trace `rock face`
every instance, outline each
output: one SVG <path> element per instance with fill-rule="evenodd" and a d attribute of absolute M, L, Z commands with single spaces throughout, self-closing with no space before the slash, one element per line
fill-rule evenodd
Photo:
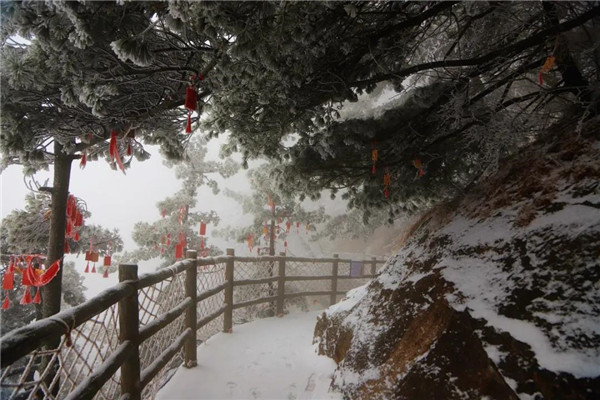
<path fill-rule="evenodd" d="M 597 139 L 600 123 L 587 124 L 582 135 L 556 135 L 545 143 L 537 143 L 504 164 L 498 174 L 460 200 L 427 213 L 415 234 L 368 285 L 349 292 L 346 300 L 323 313 L 314 331 L 319 352 L 333 358 L 338 364 L 333 383 L 348 399 L 600 399 L 600 143 Z"/>

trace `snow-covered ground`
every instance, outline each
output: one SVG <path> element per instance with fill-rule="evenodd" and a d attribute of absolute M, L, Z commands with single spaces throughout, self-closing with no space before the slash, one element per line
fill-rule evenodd
<path fill-rule="evenodd" d="M 181 366 L 174 376 L 159 392 L 155 398 L 162 400 L 197 399 L 341 399 L 341 394 L 329 392 L 329 385 L 336 365 L 334 361 L 324 356 L 317 356 L 316 345 L 312 345 L 313 333 L 317 316 L 321 311 L 290 314 L 280 318 L 268 318 L 241 325 L 235 325 L 231 334 L 220 333 L 214 336 L 197 348 L 198 366 L 190 369 Z"/>

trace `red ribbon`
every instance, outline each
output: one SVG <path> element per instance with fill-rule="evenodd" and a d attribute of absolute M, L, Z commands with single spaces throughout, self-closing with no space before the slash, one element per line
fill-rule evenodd
<path fill-rule="evenodd" d="M 118 133 L 115 131 L 111 131 L 110 136 L 109 150 L 109 154 L 111 159 L 111 161 L 115 161 L 120 169 L 125 175 L 125 169 L 120 157 L 117 145 L 117 141 Z"/>

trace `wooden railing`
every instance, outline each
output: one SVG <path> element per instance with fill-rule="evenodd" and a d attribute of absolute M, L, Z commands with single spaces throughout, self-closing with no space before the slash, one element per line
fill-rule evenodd
<path fill-rule="evenodd" d="M 269 315 L 284 315 L 287 301 L 310 296 L 327 296 L 329 304 L 334 304 L 352 285 L 346 285 L 346 290 L 340 290 L 340 282 L 366 281 L 374 276 L 378 265 L 385 261 L 374 259 L 361 261 L 370 271 L 357 277 L 340 271 L 340 265 L 352 261 L 336 257 L 319 259 L 281 256 L 237 257 L 229 248 L 226 256 L 197 259 L 196 251 L 187 251 L 185 260 L 163 269 L 138 277 L 137 265 L 123 264 L 119 266 L 119 284 L 78 306 L 11 332 L 2 337 L 0 360 L 2 373 L 0 398 L 139 399 L 153 396 L 163 382 L 148 386 L 175 359 L 180 359 L 187 368 L 197 365 L 196 354 L 198 332 L 222 316 L 222 332 L 232 332 L 236 310 L 264 305 L 273 312 Z M 303 282 L 315 289 L 315 282 L 328 283 L 329 289 L 305 290 L 297 286 Z M 59 340 L 61 345 L 55 349 L 44 349 L 44 344 Z M 235 289 L 254 287 L 259 286 L 254 292 L 247 290 L 235 296 Z M 214 278 L 209 285 L 201 279 L 209 276 Z M 161 351 L 157 354 L 144 354 L 150 351 Z M 215 329 L 205 335 L 215 334 Z"/>

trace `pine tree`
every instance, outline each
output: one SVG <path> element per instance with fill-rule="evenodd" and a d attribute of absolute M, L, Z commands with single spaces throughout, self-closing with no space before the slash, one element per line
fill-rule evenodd
<path fill-rule="evenodd" d="M 161 218 L 154 222 L 139 222 L 135 224 L 132 235 L 139 248 L 133 251 L 123 254 L 121 258 L 133 262 L 158 257 L 164 259 L 163 266 L 170 265 L 175 261 L 176 248 L 183 240 L 187 249 L 197 249 L 200 256 L 212 256 L 221 254 L 221 250 L 210 244 L 208 238 L 200 234 L 200 227 L 202 223 L 215 227 L 219 222 L 219 218 L 215 211 L 202 211 L 195 209 L 198 202 L 198 190 L 203 184 L 211 188 L 216 195 L 219 189 L 217 182 L 213 177 L 217 174 L 224 178 L 230 177 L 237 172 L 239 166 L 230 159 L 223 162 L 206 160 L 207 152 L 207 140 L 197 135 L 191 140 L 182 156 L 182 162 L 165 161 L 168 166 L 175 168 L 175 176 L 182 182 L 182 189 L 158 203 L 157 207 Z"/>
<path fill-rule="evenodd" d="M 165 154 L 174 158 L 181 153 L 188 138 L 182 131 L 188 111 L 183 108 L 185 92 L 191 75 L 198 72 L 182 65 L 190 58 L 186 54 L 165 49 L 157 51 L 156 47 L 165 43 L 170 29 L 156 26 L 152 16 L 164 6 L 156 3 L 132 3 L 121 5 L 94 2 L 82 3 L 61 1 L 57 2 L 11 2 L 2 4 L 2 91 L 1 95 L 2 117 L 1 149 L 3 156 L 2 165 L 21 163 L 27 175 L 53 163 L 54 173 L 52 192 L 52 217 L 47 259 L 51 261 L 63 258 L 65 214 L 72 160 L 79 159 L 83 162 L 105 156 L 115 168 L 125 169 L 134 157 L 142 160 L 148 157 L 141 142 L 159 144 Z M 49 316 L 59 311 L 62 273 L 45 288 L 44 316 Z"/>
<path fill-rule="evenodd" d="M 10 256 L 20 256 L 24 254 L 46 254 L 50 229 L 50 196 L 45 193 L 35 194 L 31 193 L 26 196 L 24 210 L 12 210 L 1 222 L 0 230 L 2 239 L 0 243 L 0 251 L 2 255 L 2 273 L 4 273 L 10 261 Z M 15 280 L 15 289 L 4 294 L 9 296 L 12 306 L 2 312 L 2 333 L 24 325 L 41 316 L 41 307 L 36 305 L 26 306 L 18 305 L 23 293 L 23 289 L 17 276 Z M 79 231 L 79 242 L 69 238 L 71 254 L 79 254 L 86 251 L 89 240 L 93 235 L 97 250 L 106 251 L 110 245 L 111 251 L 120 251 L 122 247 L 122 240 L 116 231 L 110 231 L 98 226 L 85 224 Z M 69 306 L 76 306 L 86 300 L 83 291 L 83 278 L 76 269 L 73 262 L 65 262 L 62 266 L 64 280 L 62 297 L 61 302 Z M 90 217 L 90 212 L 84 210 L 85 217 Z"/>
<path fill-rule="evenodd" d="M 319 207 L 315 210 L 307 210 L 302 203 L 292 196 L 285 195 L 281 190 L 274 176 L 272 167 L 266 164 L 248 172 L 251 190 L 249 195 L 225 189 L 224 194 L 238 202 L 242 207 L 243 213 L 253 215 L 253 224 L 242 228 L 228 227 L 216 232 L 218 236 L 226 237 L 241 242 L 247 242 L 250 250 L 255 247 L 258 254 L 269 255 L 274 255 L 287 250 L 287 238 L 290 233 L 299 232 L 301 226 L 303 233 L 314 233 L 328 218 L 323 207 Z"/>

